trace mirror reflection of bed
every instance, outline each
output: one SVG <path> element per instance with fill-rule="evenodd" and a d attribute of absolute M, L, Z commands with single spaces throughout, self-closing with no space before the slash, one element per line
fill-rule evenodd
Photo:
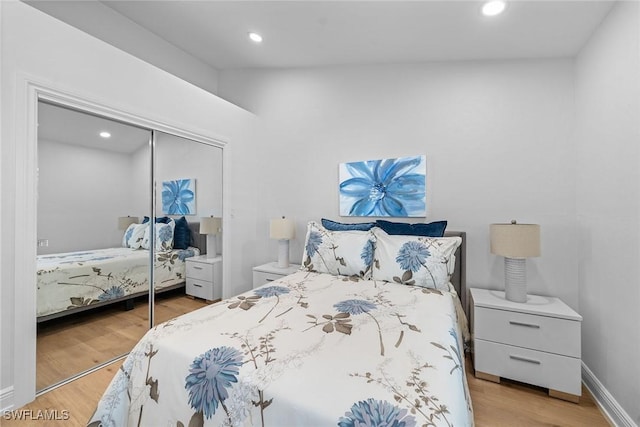
<path fill-rule="evenodd" d="M 154 163 L 156 198 L 155 242 L 150 239 L 151 195 L 151 131 L 40 101 L 39 106 L 38 151 L 38 188 L 37 359 L 36 388 L 40 391 L 54 387 L 71 377 L 126 354 L 150 327 L 150 316 L 159 323 L 204 306 L 208 302 L 185 295 L 186 258 L 206 253 L 206 237 L 198 233 L 200 216 L 221 216 L 222 192 L 222 154 L 219 148 L 156 131 Z M 197 183 L 200 194 L 190 214 L 163 214 L 162 182 L 187 177 Z M 182 236 L 179 242 L 162 242 L 158 235 L 168 228 Z M 149 307 L 150 262 L 153 257 L 154 308 L 152 315 Z M 108 130 L 112 136 L 104 139 L 97 134 Z"/>

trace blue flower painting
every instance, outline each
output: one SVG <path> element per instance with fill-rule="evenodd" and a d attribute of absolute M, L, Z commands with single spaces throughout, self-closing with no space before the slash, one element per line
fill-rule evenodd
<path fill-rule="evenodd" d="M 340 164 L 339 171 L 340 215 L 345 216 L 415 217 L 426 217 L 426 156 L 417 156 L 344 163 Z"/>
<path fill-rule="evenodd" d="M 195 179 L 177 179 L 179 180 L 163 181 L 162 199 L 163 213 L 165 214 L 178 215 L 195 215 Z"/>

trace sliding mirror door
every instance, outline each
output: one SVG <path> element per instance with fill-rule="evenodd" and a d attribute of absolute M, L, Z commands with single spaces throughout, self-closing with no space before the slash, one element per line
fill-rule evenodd
<path fill-rule="evenodd" d="M 222 297 L 222 179 L 222 149 L 213 145 L 155 131 L 155 154 L 154 171 L 156 194 L 155 208 L 157 219 L 156 265 L 154 269 L 155 295 L 155 324 L 163 322 L 183 313 L 199 308 Z M 173 231 L 173 242 L 168 240 Z M 178 285 L 182 280 L 184 285 Z"/>
<path fill-rule="evenodd" d="M 149 328 L 148 296 L 150 256 L 148 250 L 140 250 L 145 236 L 143 226 L 135 226 L 151 209 L 151 131 L 123 123 L 40 101 L 38 107 L 38 190 L 37 213 L 38 254 L 37 267 L 37 361 L 36 378 L 37 390 L 46 389 L 86 370 L 127 353 Z"/>

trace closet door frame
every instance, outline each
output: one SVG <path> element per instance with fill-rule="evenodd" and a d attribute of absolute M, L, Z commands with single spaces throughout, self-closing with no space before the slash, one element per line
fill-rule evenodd
<path fill-rule="evenodd" d="M 229 162 L 230 154 L 226 139 L 215 135 L 208 135 L 187 130 L 188 126 L 172 125 L 109 106 L 85 96 L 57 88 L 50 82 L 38 82 L 31 76 L 22 76 L 16 78 L 17 87 L 16 108 L 16 130 L 15 139 L 23 142 L 15 145 L 15 154 L 16 164 L 15 175 L 16 188 L 14 213 L 16 238 L 14 264 L 15 269 L 14 286 L 14 323 L 13 327 L 14 339 L 13 402 L 32 402 L 36 396 L 36 341 L 37 327 L 36 320 L 37 304 L 36 285 L 37 225 L 37 170 L 38 166 L 37 145 L 38 102 L 43 101 L 94 114 L 147 129 L 154 130 L 205 143 L 222 149 L 223 169 L 223 218 L 230 218 L 229 199 Z M 226 224 L 222 242 L 223 254 L 233 232 Z M 224 257 L 223 262 L 223 279 L 224 281 L 230 264 L 230 257 Z"/>

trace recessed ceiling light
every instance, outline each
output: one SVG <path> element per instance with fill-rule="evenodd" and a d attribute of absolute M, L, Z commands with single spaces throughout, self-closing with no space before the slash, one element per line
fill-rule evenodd
<path fill-rule="evenodd" d="M 101 131 L 99 134 L 99 136 L 106 139 L 106 138 L 110 138 L 111 136 L 111 134 L 109 132 L 105 131 Z"/>
<path fill-rule="evenodd" d="M 485 3 L 482 8 L 482 13 L 486 16 L 495 16 L 500 14 L 504 11 L 506 7 L 506 2 L 499 0 L 491 1 Z"/>
<path fill-rule="evenodd" d="M 250 39 L 254 42 L 259 43 L 261 43 L 263 39 L 262 36 L 257 33 L 253 32 L 249 32 L 248 35 Z"/>

